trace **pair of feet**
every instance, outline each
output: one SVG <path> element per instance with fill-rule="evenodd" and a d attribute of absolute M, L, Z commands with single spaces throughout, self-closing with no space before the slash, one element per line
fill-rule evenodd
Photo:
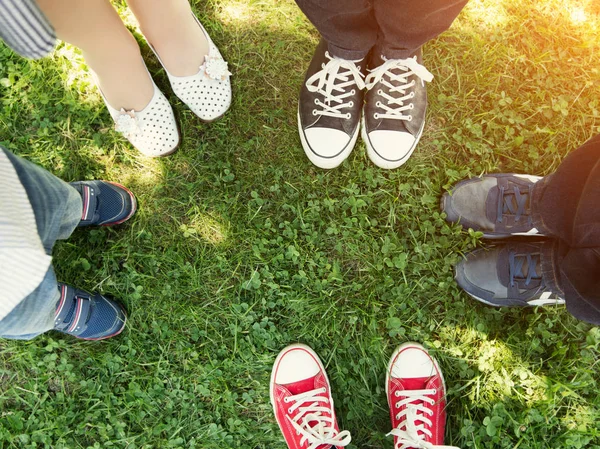
<path fill-rule="evenodd" d="M 316 353 L 308 346 L 296 344 L 283 349 L 278 355 L 271 374 L 270 391 L 271 401 L 276 418 L 289 449 L 321 449 L 346 447 L 351 441 L 350 431 L 339 431 L 329 380 L 323 365 Z M 418 343 L 405 343 L 395 350 L 387 367 L 385 388 L 390 414 L 392 430 L 387 434 L 394 437 L 394 449 L 421 448 L 453 449 L 449 446 L 443 446 L 446 414 L 445 409 L 445 383 L 437 361 Z"/>
<path fill-rule="evenodd" d="M 536 185 L 542 178 L 528 175 L 504 174 L 494 174 L 462 181 L 455 185 L 451 191 L 443 195 L 442 208 L 447 220 L 483 233 L 484 238 L 497 239 L 504 239 L 512 237 L 530 237 L 526 240 L 510 241 L 488 248 L 478 249 L 467 254 L 464 259 L 456 266 L 456 280 L 460 287 L 474 298 L 489 305 L 498 306 L 531 306 L 555 304 L 563 304 L 564 300 L 552 291 L 546 283 L 542 274 L 542 261 L 544 257 L 544 248 L 548 243 L 539 239 L 532 240 L 531 237 L 544 237 L 543 231 L 535 227 L 532 217 L 536 207 L 533 192 Z"/>
<path fill-rule="evenodd" d="M 389 59 L 381 55 L 372 54 L 359 61 L 353 61 L 332 57 L 327 50 L 327 43 L 322 39 L 309 66 L 300 95 L 298 111 L 298 124 L 302 145 L 307 156 L 317 167 L 328 169 L 335 168 L 349 156 L 355 145 L 360 129 L 371 161 L 381 168 L 390 169 L 397 168 L 406 162 L 414 150 L 423 132 L 427 102 L 425 81 L 429 82 L 434 78 L 421 63 L 420 54 L 408 59 Z"/>
<path fill-rule="evenodd" d="M 211 122 L 221 117 L 230 107 L 232 95 L 228 65 L 204 28 L 194 15 L 194 19 L 208 43 L 208 53 L 204 57 L 204 61 L 196 74 L 189 76 L 176 76 L 171 74 L 152 45 L 150 45 L 166 72 L 174 93 L 186 105 L 204 122 Z M 148 104 L 141 111 L 129 110 L 111 106 L 104 95 L 102 95 L 109 112 L 115 123 L 115 130 L 121 133 L 143 154 L 150 157 L 162 157 L 173 153 L 178 148 L 181 138 L 176 119 L 171 106 L 166 98 L 156 85 L 148 72 L 153 86 L 153 94 Z"/>
<path fill-rule="evenodd" d="M 54 324 L 54 329 L 82 339 L 91 340 L 99 340 L 108 338 L 118 335 L 124 329 L 126 321 L 126 312 L 121 304 L 98 293 L 94 294 L 59 282 L 58 286 L 60 297 L 55 309 Z M 120 224 L 131 218 L 137 209 L 137 203 L 132 192 L 120 184 L 103 181 L 81 181 L 70 184 L 80 193 L 82 200 L 82 216 L 78 227 L 91 226 L 112 226 Z"/>

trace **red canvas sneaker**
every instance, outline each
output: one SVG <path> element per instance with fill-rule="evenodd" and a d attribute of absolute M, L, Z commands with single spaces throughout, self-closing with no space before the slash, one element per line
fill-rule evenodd
<path fill-rule="evenodd" d="M 306 345 L 296 344 L 287 347 L 280 352 L 274 364 L 270 384 L 270 396 L 276 418 L 287 445 L 291 449 L 318 449 L 341 448 L 347 446 L 352 439 L 348 430 L 340 432 L 338 427 L 328 379 L 323 365 L 316 353 Z"/>
<path fill-rule="evenodd" d="M 416 343 L 405 343 L 396 349 L 389 363 L 386 376 L 386 391 L 393 430 L 387 435 L 394 435 L 394 449 L 458 449 L 451 446 L 443 446 L 446 414 L 445 409 L 445 386 L 442 374 L 437 363 L 422 346 Z"/>

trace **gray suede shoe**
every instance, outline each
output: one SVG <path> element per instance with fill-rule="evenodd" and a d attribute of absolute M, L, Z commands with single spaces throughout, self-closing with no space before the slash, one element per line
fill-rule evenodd
<path fill-rule="evenodd" d="M 503 238 L 513 236 L 544 236 L 532 223 L 531 216 L 531 204 L 532 192 L 535 185 L 542 178 L 537 176 L 510 174 L 492 174 L 462 181 L 455 185 L 451 192 L 443 194 L 441 207 L 447 216 L 447 221 L 460 224 L 465 228 L 471 228 L 476 231 L 483 232 L 485 238 Z"/>
<path fill-rule="evenodd" d="M 464 260 L 457 264 L 455 278 L 460 287 L 472 297 L 486 304 L 494 306 L 532 306 L 556 304 L 564 304 L 564 300 L 550 290 L 547 286 L 541 274 L 541 256 L 542 242 L 527 243 L 515 242 L 489 248 L 479 249 L 467 254 Z"/>

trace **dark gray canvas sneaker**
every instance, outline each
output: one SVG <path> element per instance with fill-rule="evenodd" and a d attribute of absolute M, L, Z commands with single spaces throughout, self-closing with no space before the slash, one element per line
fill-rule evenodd
<path fill-rule="evenodd" d="M 531 202 L 533 186 L 542 178 L 536 176 L 512 174 L 489 174 L 478 178 L 474 178 L 462 181 L 456 184 L 450 193 L 444 193 L 442 198 L 441 207 L 447 216 L 447 221 L 460 224 L 465 228 L 471 228 L 476 231 L 483 232 L 485 238 L 503 238 L 513 236 L 544 236 L 532 223 L 531 214 Z"/>
<path fill-rule="evenodd" d="M 301 143 L 308 158 L 318 167 L 328 169 L 337 167 L 349 156 L 355 145 L 359 133 L 360 119 L 363 104 L 364 74 L 364 62 L 345 60 L 331 56 L 327 50 L 327 43 L 322 39 L 316 50 L 306 75 L 300 94 L 298 110 L 298 124 Z"/>
<path fill-rule="evenodd" d="M 564 304 L 564 300 L 560 298 L 548 288 L 541 274 L 541 254 L 542 242 L 526 243 L 513 242 L 494 247 L 479 249 L 467 254 L 464 260 L 457 264 L 455 278 L 459 286 L 472 297 L 486 304 L 494 306 L 532 306 L 556 304 Z"/>
<path fill-rule="evenodd" d="M 418 143 L 424 128 L 427 105 L 427 95 L 425 82 L 431 81 L 434 77 L 422 64 L 420 50 L 414 58 L 402 59 L 388 59 L 381 55 L 372 55 L 369 65 L 369 72 L 365 81 L 367 91 L 362 121 L 362 138 L 366 145 L 368 156 L 375 165 L 385 169 L 397 168 L 408 160 Z"/>

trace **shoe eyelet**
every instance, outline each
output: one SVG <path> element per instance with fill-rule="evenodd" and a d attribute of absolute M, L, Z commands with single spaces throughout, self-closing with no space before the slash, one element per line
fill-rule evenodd
<path fill-rule="evenodd" d="M 383 93 L 384 92 L 380 89 L 378 89 L 377 93 L 378 95 L 382 95 Z"/>
<path fill-rule="evenodd" d="M 408 118 L 409 123 L 411 120 L 412 122 L 412 117 L 413 119 L 412 115 L 409 115 Z"/>
<path fill-rule="evenodd" d="M 437 389 L 433 389 L 433 394 L 432 392 L 433 395 L 437 394 Z"/>
<path fill-rule="evenodd" d="M 317 115 L 317 110 L 315 109 L 312 110 L 312 115 L 315 116 Z"/>
<path fill-rule="evenodd" d="M 395 404 L 395 408 L 400 408 L 400 403 L 399 402 Z"/>
<path fill-rule="evenodd" d="M 401 392 L 397 391 L 394 393 L 395 397 L 400 397 L 400 393 Z"/>
<path fill-rule="evenodd" d="M 379 115 L 378 113 L 374 113 L 373 116 L 374 119 L 379 119 Z"/>
<path fill-rule="evenodd" d="M 284 403 L 288 403 L 289 402 L 288 397 L 284 397 Z"/>
<path fill-rule="evenodd" d="M 376 102 L 376 107 L 381 107 L 381 102 L 379 101 Z"/>
<path fill-rule="evenodd" d="M 299 436 L 300 434 L 300 432 L 298 431 L 296 431 L 296 435 Z"/>
<path fill-rule="evenodd" d="M 355 95 L 356 93 L 355 89 L 352 89 L 351 91 L 351 95 Z"/>
<path fill-rule="evenodd" d="M 288 410 L 288 414 L 292 414 L 292 410 L 290 407 Z"/>
<path fill-rule="evenodd" d="M 319 103 L 319 102 L 318 98 L 315 98 L 314 101 L 314 103 L 318 105 Z"/>
<path fill-rule="evenodd" d="M 411 110 L 414 109 L 414 104 L 412 103 L 411 102 L 410 107 Z"/>
<path fill-rule="evenodd" d="M 410 98 L 414 98 L 415 97 L 415 93 L 413 92 L 411 92 L 410 97 Z"/>
<path fill-rule="evenodd" d="M 354 102 L 352 101 L 349 102 L 349 107 L 353 107 L 354 106 Z"/>
<path fill-rule="evenodd" d="M 351 119 L 351 114 L 349 113 L 346 114 L 346 119 Z"/>

